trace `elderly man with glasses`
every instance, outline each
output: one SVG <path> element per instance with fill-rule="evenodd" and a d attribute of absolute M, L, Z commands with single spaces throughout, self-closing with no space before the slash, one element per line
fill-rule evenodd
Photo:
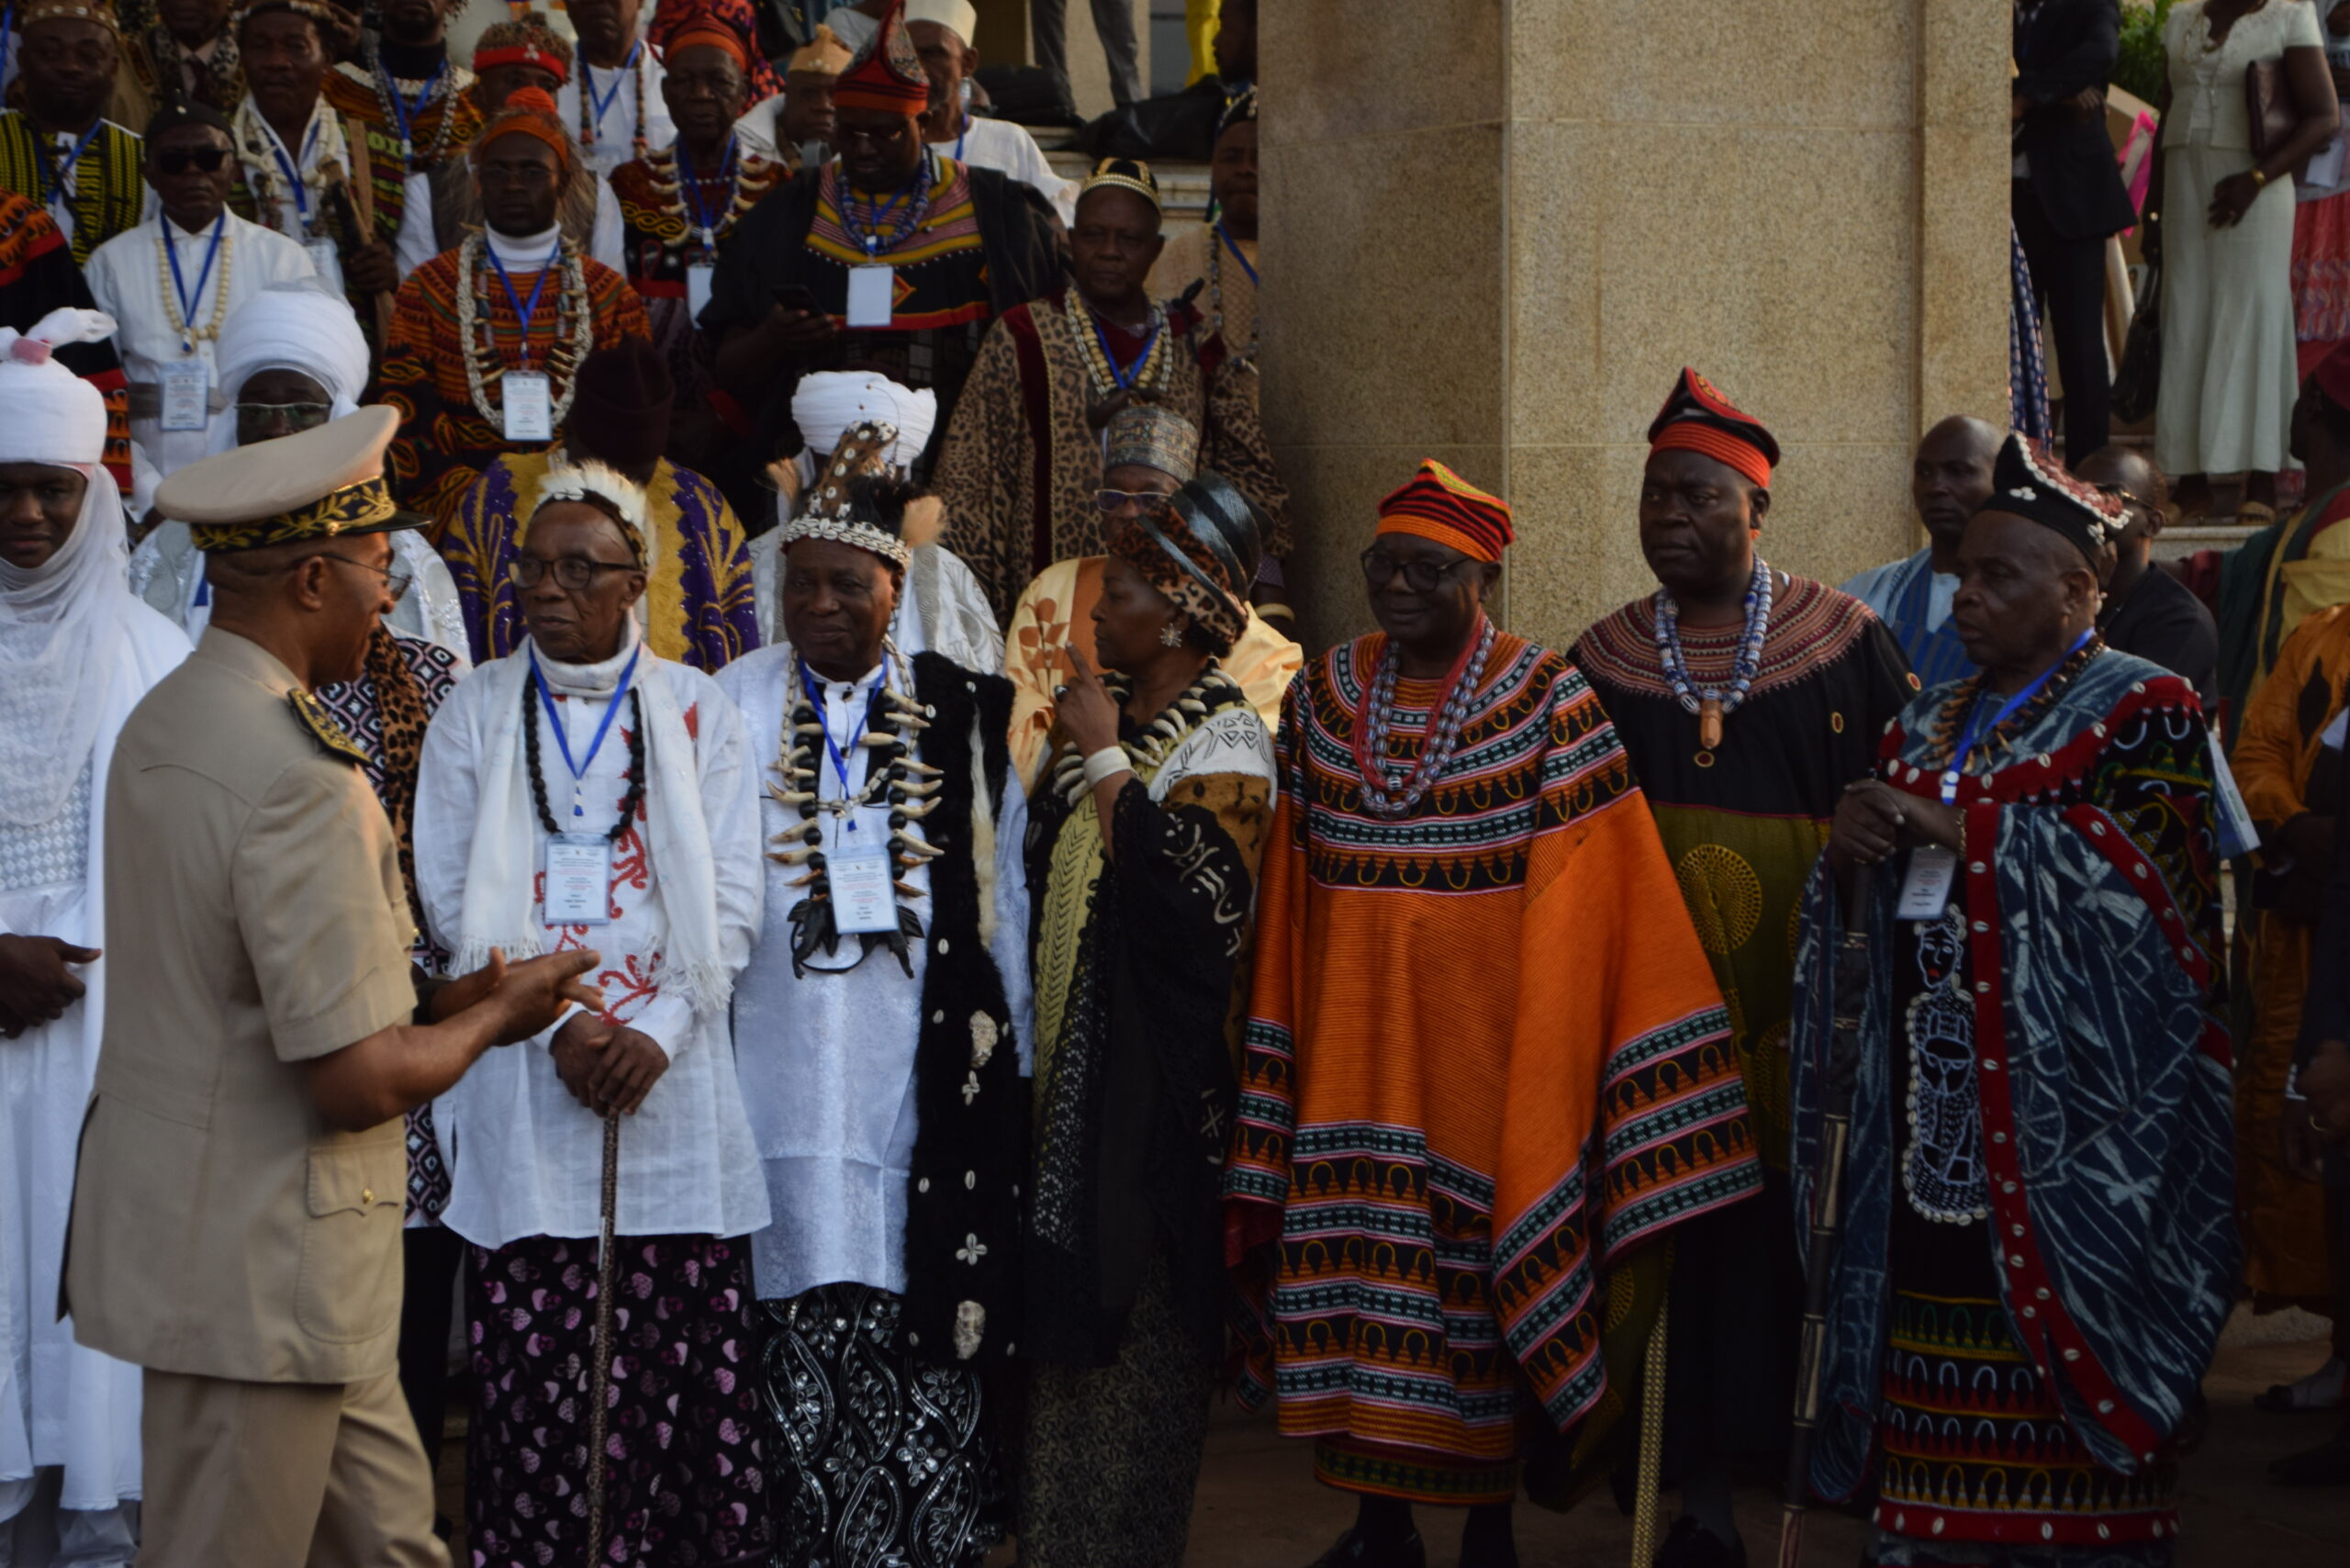
<path fill-rule="evenodd" d="M 2193 684 L 2208 712 L 2215 711 L 2218 629 L 2211 611 L 2171 573 L 2153 566 L 2152 549 L 2167 519 L 2168 478 L 2143 451 L 2107 445 L 2073 465 L 2076 476 L 2126 508 L 2128 521 L 2115 540 L 2096 624 L 2109 646 L 2158 664 Z"/>

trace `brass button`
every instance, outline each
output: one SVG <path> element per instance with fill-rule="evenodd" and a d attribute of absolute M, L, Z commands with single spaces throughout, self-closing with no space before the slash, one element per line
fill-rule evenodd
<path fill-rule="evenodd" d="M 363 1204 L 373 1204 L 375 1201 L 375 1193 L 372 1187 L 364 1187 L 362 1193 Z"/>

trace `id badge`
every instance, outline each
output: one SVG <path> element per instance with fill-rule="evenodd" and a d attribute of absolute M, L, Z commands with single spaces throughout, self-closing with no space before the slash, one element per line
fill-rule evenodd
<path fill-rule="evenodd" d="M 612 857 L 611 841 L 603 835 L 557 834 L 547 840 L 542 919 L 547 927 L 610 924 L 610 894 Z"/>
<path fill-rule="evenodd" d="M 689 263 L 686 270 L 687 295 L 690 318 L 697 323 L 712 297 L 713 265 L 703 263 Z"/>
<path fill-rule="evenodd" d="M 845 325 L 851 329 L 887 329 L 892 325 L 894 308 L 894 267 L 887 264 L 863 264 L 849 268 Z"/>
<path fill-rule="evenodd" d="M 317 276 L 338 297 L 346 291 L 338 246 L 332 239 L 311 239 L 304 241 L 304 249 L 308 255 Z"/>
<path fill-rule="evenodd" d="M 510 442 L 551 442 L 554 438 L 550 378 L 542 372 L 507 372 L 499 380 L 505 439 Z"/>
<path fill-rule="evenodd" d="M 200 358 L 164 363 L 161 367 L 161 399 L 160 428 L 166 431 L 193 431 L 205 430 L 209 422 L 211 381 L 210 369 Z"/>
<path fill-rule="evenodd" d="M 835 928 L 842 934 L 887 933 L 899 928 L 890 858 L 885 851 L 877 849 L 827 855 L 825 868 L 834 906 Z"/>
<path fill-rule="evenodd" d="M 1896 917 L 1905 921 L 1932 921 L 1941 919 L 1949 902 L 1955 879 L 1957 855 L 1947 847 L 1923 846 L 1912 850 L 1899 893 Z"/>

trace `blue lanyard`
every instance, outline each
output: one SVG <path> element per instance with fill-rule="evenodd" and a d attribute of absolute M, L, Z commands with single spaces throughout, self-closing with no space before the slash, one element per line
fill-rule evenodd
<path fill-rule="evenodd" d="M 1978 697 L 1956 750 L 1941 779 L 1940 794 L 1942 804 L 1954 804 L 1965 760 L 1979 742 L 1991 734 L 2041 691 L 2047 682 L 2086 645 L 2094 633 L 2094 628 L 2082 633 L 2063 656 L 2004 702 L 1986 724 L 1983 720 L 1983 699 Z"/>
<path fill-rule="evenodd" d="M 602 120 L 616 100 L 622 85 L 637 65 L 643 44 L 640 38 L 633 45 L 621 66 L 613 73 L 610 90 L 599 94 L 596 91 L 593 66 L 582 59 L 583 89 L 592 111 L 591 135 L 600 132 Z"/>
<path fill-rule="evenodd" d="M 716 226 L 701 197 L 698 183 L 692 174 L 686 150 L 681 141 L 675 151 L 681 190 L 691 206 L 697 228 L 700 230 L 705 252 L 714 248 Z M 737 156 L 737 139 L 731 134 L 718 172 L 721 179 L 730 181 Z"/>
<path fill-rule="evenodd" d="M 1155 318 L 1149 335 L 1145 340 L 1143 347 L 1130 366 L 1122 366 L 1111 347 L 1099 318 L 1089 309 L 1088 314 L 1098 342 L 1121 390 L 1130 390 L 1142 367 L 1148 360 L 1161 329 L 1162 322 Z"/>
<path fill-rule="evenodd" d="M 178 298 L 184 342 L 187 353 L 196 350 L 193 336 L 196 313 L 224 238 L 227 212 L 225 208 L 217 218 L 211 233 L 203 264 L 192 297 L 186 287 L 173 233 L 173 224 L 167 216 L 162 221 L 162 234 L 175 292 Z"/>
<path fill-rule="evenodd" d="M 878 206 L 869 199 L 866 203 L 867 221 L 861 230 L 853 218 L 851 210 L 856 196 L 844 174 L 840 186 L 843 224 L 863 246 L 869 258 L 878 255 L 879 244 L 878 228 L 894 214 L 901 202 L 911 204 L 922 188 L 926 164 L 919 164 L 908 185 L 891 197 L 887 206 Z"/>
<path fill-rule="evenodd" d="M 804 660 L 799 660 L 799 670 L 803 689 L 816 715 L 822 732 L 827 756 L 840 782 L 841 797 L 845 801 L 850 797 L 849 770 L 845 752 L 832 735 L 821 687 Z M 853 816 L 847 816 L 845 831 L 856 832 L 856 825 Z"/>
<path fill-rule="evenodd" d="M 531 668 L 532 680 L 566 767 L 575 780 L 574 817 L 584 815 L 576 789 L 596 758 L 628 691 L 642 647 L 641 644 L 625 665 L 583 761 L 575 761 L 568 743 L 565 728 L 550 689 L 532 653 Z"/>
<path fill-rule="evenodd" d="M 967 118 L 966 127 L 958 134 L 954 157 L 959 162 L 963 161 L 965 146 L 968 137 L 968 121 Z"/>
<path fill-rule="evenodd" d="M 291 159 L 282 139 L 263 122 L 269 131 L 272 153 L 292 191 L 307 236 L 308 224 L 308 212 L 307 190 L 298 168 Z M 306 163 L 319 134 L 320 122 L 315 112 L 304 140 L 302 160 Z"/>
<path fill-rule="evenodd" d="M 1253 286 L 1259 284 L 1259 275 L 1257 270 L 1239 249 L 1221 218 L 1215 224 L 1217 234 L 1223 244 L 1232 256 L 1243 268 Z"/>
<path fill-rule="evenodd" d="M 84 133 L 73 151 L 55 170 L 53 183 L 45 159 L 37 159 L 37 172 L 42 180 L 44 205 L 54 204 L 67 199 L 66 185 L 73 176 L 80 160 L 105 122 L 102 118 Z"/>
<path fill-rule="evenodd" d="M 412 102 L 404 99 L 390 72 L 379 62 L 377 68 L 382 73 L 386 96 L 392 108 L 403 147 L 404 157 L 412 153 L 412 125 L 429 105 L 434 91 L 447 72 L 448 62 L 445 57 L 431 77 L 428 79 Z"/>
<path fill-rule="evenodd" d="M 561 250 L 561 239 L 558 235 L 555 249 L 540 269 L 527 305 L 520 297 L 494 244 L 486 241 L 484 246 L 518 316 L 520 340 L 519 351 L 520 367 L 528 368 L 530 348 L 529 330 L 548 278 L 555 269 Z"/>

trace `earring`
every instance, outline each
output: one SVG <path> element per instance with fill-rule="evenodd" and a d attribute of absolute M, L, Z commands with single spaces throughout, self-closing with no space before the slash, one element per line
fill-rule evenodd
<path fill-rule="evenodd" d="M 1183 629 L 1175 622 L 1171 621 L 1162 625 L 1158 634 L 1161 644 L 1169 648 L 1181 647 L 1183 641 Z"/>

